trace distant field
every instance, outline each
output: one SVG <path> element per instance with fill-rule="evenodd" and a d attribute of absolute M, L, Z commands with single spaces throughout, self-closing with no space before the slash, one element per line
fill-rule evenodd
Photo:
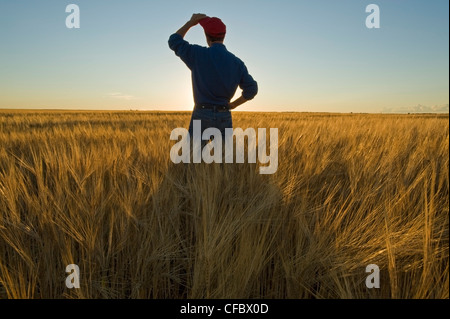
<path fill-rule="evenodd" d="M 402 115 L 283 113 L 233 113 L 234 127 L 279 128 L 279 170 L 273 175 L 259 175 L 257 164 L 213 164 L 173 165 L 170 160 L 170 132 L 177 127 L 187 127 L 191 115 L 187 112 L 144 112 L 24 111 L 0 110 L 0 298 L 332 298 L 449 298 L 449 115 Z M 65 267 L 76 263 L 80 268 L 81 289 L 67 289 Z M 380 267 L 380 288 L 367 289 L 365 283 L 369 263 Z"/>

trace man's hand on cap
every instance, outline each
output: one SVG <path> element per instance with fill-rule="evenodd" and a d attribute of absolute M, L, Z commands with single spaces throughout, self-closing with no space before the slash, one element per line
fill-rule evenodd
<path fill-rule="evenodd" d="M 196 13 L 198 14 L 193 14 L 190 20 L 190 21 L 193 26 L 198 24 L 200 20 L 205 19 L 203 18 L 209 17 L 205 14 L 204 14 Z"/>

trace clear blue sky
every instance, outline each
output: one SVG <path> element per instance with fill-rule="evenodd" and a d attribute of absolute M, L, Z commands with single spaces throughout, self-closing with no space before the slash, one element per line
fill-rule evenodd
<path fill-rule="evenodd" d="M 449 0 L 319 0 L 311 1 L 289 0 L 229 0 L 225 1 L 123 0 L 38 0 L 0 0 L 0 108 L 37 108 L 191 110 L 193 105 L 189 70 L 169 49 L 167 43 L 169 37 L 196 12 L 220 17 L 229 29 L 224 43 L 229 50 L 241 58 L 259 85 L 260 91 L 256 98 L 238 109 L 254 111 L 319 111 L 331 112 L 448 111 L 449 89 Z M 78 4 L 81 12 L 81 29 L 67 29 L 65 8 L 70 3 Z M 372 3 L 379 5 L 381 12 L 381 29 L 366 29 L 366 6 Z M 201 26 L 195 26 L 186 37 L 189 42 L 206 45 Z"/>

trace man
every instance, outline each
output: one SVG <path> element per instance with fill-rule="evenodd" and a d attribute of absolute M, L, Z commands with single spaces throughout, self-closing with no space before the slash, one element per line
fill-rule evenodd
<path fill-rule="evenodd" d="M 189 127 L 189 132 L 193 137 L 193 120 L 201 120 L 201 132 L 210 127 L 218 128 L 225 138 L 225 128 L 232 128 L 232 118 L 230 110 L 254 98 L 258 91 L 257 83 L 249 73 L 244 63 L 238 58 L 227 50 L 223 43 L 226 33 L 226 25 L 218 18 L 211 18 L 203 14 L 193 14 L 190 20 L 174 34 L 171 35 L 168 42 L 170 47 L 181 59 L 191 71 L 192 75 L 193 92 L 195 104 Z M 198 24 L 202 25 L 205 32 L 208 47 L 189 44 L 184 38 L 189 29 Z M 231 103 L 238 86 L 242 89 L 242 95 Z"/>

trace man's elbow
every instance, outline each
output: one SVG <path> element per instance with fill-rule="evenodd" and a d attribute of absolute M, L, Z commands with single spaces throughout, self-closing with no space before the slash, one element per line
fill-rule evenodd
<path fill-rule="evenodd" d="M 244 90 L 243 89 L 242 96 L 247 100 L 251 100 L 257 95 L 258 91 L 258 86 L 256 81 L 253 85 L 248 87 Z"/>
<path fill-rule="evenodd" d="M 168 45 L 170 49 L 175 50 L 175 49 L 177 42 L 178 35 L 175 33 L 171 35 L 168 40 Z"/>

